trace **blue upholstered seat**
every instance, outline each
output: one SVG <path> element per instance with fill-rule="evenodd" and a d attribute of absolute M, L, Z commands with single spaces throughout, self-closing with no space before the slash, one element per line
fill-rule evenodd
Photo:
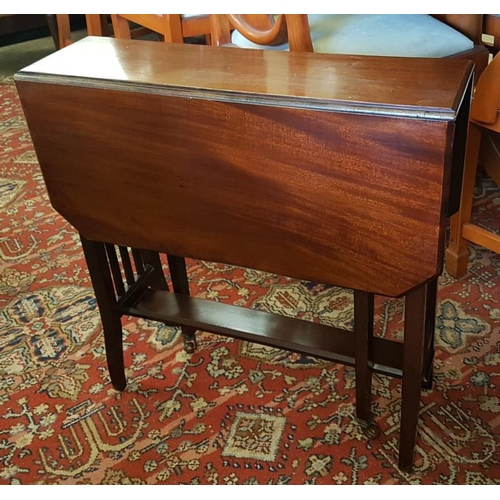
<path fill-rule="evenodd" d="M 315 52 L 328 53 L 391 56 L 418 57 L 444 57 L 473 49 L 474 45 L 472 41 L 459 32 L 429 15 L 420 14 L 311 14 L 308 15 L 312 40 Z M 263 46 L 255 44 L 245 38 L 235 30 L 232 35 L 232 43 L 238 47 L 281 50 L 288 50 L 288 44 L 273 46 Z"/>

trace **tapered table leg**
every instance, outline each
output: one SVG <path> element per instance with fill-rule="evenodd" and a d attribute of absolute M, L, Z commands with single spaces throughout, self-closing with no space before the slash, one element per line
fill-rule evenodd
<path fill-rule="evenodd" d="M 409 470 L 413 467 L 413 458 L 420 405 L 420 399 L 424 361 L 424 352 L 426 332 L 427 284 L 423 284 L 406 294 L 404 328 L 403 369 L 402 394 L 402 402 L 400 436 L 399 453 L 399 465 L 402 469 Z"/>
<path fill-rule="evenodd" d="M 82 246 L 89 271 L 101 318 L 103 327 L 107 362 L 112 384 L 114 388 L 121 391 L 125 389 L 126 381 L 124 367 L 121 314 L 118 310 L 114 287 L 108 263 L 105 246 L 103 243 L 93 242 L 81 236 Z"/>
<path fill-rule="evenodd" d="M 190 294 L 185 261 L 184 257 L 168 254 L 167 257 L 168 263 L 172 281 L 172 285 L 175 293 L 186 295 Z M 196 334 L 196 329 L 188 326 L 182 326 L 181 330 L 184 348 L 186 352 L 190 354 L 194 352 L 197 346 L 195 332 Z"/>
<path fill-rule="evenodd" d="M 428 283 L 427 284 L 427 292 L 425 326 L 424 366 L 425 372 L 422 387 L 426 389 L 431 389 L 433 381 L 433 362 L 435 350 L 434 349 L 435 330 L 437 299 L 438 279 L 436 278 Z"/>
<path fill-rule="evenodd" d="M 377 426 L 373 421 L 371 409 L 372 369 L 371 365 L 372 357 L 373 324 L 374 320 L 374 294 L 358 291 L 354 291 L 354 316 L 356 345 L 355 356 L 356 390 L 356 415 L 358 420 L 361 424 L 366 435 L 370 438 L 375 438 L 380 434 Z"/>

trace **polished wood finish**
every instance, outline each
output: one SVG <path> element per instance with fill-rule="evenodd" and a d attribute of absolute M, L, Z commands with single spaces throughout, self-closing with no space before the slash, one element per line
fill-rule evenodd
<path fill-rule="evenodd" d="M 464 135 L 472 82 L 472 64 L 466 61 L 337 56 L 308 53 L 275 53 L 178 44 L 87 38 L 18 73 L 15 79 L 52 205 L 80 232 L 102 316 L 111 378 L 115 388 L 124 388 L 118 321 L 123 313 L 181 326 L 186 351 L 195 349 L 195 330 L 199 329 L 300 352 L 355 366 L 357 379 L 357 415 L 370 438 L 376 437 L 370 409 L 372 371 L 403 377 L 403 403 L 400 466 L 411 466 L 417 425 L 420 387 L 430 385 L 436 278 L 441 273 L 445 230 L 454 176 L 461 176 L 459 138 Z M 185 256 L 232 264 L 354 289 L 355 332 L 189 297 L 189 287 L 184 260 Z M 407 297 L 405 344 L 373 337 L 374 293 Z M 168 291 L 157 252 L 166 253 L 174 293 Z M 116 244 L 121 256 L 121 269 L 116 269 Z"/>
<path fill-rule="evenodd" d="M 446 253 L 446 267 L 449 274 L 455 278 L 459 278 L 467 273 L 469 257 L 468 243 L 473 243 L 500 254 L 500 236 L 493 231 L 488 230 L 471 222 L 473 206 L 473 198 L 476 175 L 479 159 L 493 180 L 500 186 L 500 54 L 497 54 L 479 79 L 476 89 L 470 115 L 471 121 L 468 134 L 467 149 L 459 212 L 450 220 L 450 240 Z"/>
<path fill-rule="evenodd" d="M 185 325 L 198 330 L 210 332 L 306 354 L 351 366 L 356 365 L 356 341 L 353 332 L 301 320 L 273 314 L 190 297 L 180 294 L 154 292 L 146 290 L 137 302 L 123 307 L 122 314 L 147 318 L 173 325 Z M 402 344 L 376 337 L 370 347 L 373 361 L 370 367 L 374 372 L 398 378 L 402 377 Z"/>
<path fill-rule="evenodd" d="M 354 310 L 355 316 L 354 320 L 355 342 L 355 353 L 356 391 L 356 412 L 357 418 L 366 423 L 370 423 L 372 419 L 371 410 L 371 395 L 372 381 L 373 359 L 373 332 L 374 310 L 374 295 L 356 290 L 354 293 Z"/>
<path fill-rule="evenodd" d="M 395 297 L 442 272 L 438 249 L 443 245 L 448 192 L 443 190 L 443 179 L 450 175 L 450 163 L 443 146 L 454 136 L 448 125 L 458 103 L 449 83 L 458 80 L 464 88 L 471 70 L 465 65 L 428 64 L 420 59 L 407 63 L 419 66 L 433 86 L 421 82 L 389 86 L 372 67 L 399 67 L 393 60 L 317 55 L 305 59 L 302 54 L 266 54 L 250 51 L 191 46 L 186 51 L 170 46 L 164 54 L 182 54 L 181 60 L 172 57 L 163 77 L 160 64 L 150 66 L 158 78 L 170 82 L 161 87 L 168 94 L 189 83 L 193 74 L 208 74 L 189 93 L 196 98 L 200 84 L 212 87 L 199 95 L 224 96 L 224 100 L 181 99 L 166 94 L 129 93 L 126 107 L 122 90 L 86 88 L 84 94 L 78 79 L 86 69 L 82 64 L 64 85 L 43 86 L 43 101 L 31 106 L 33 91 L 41 97 L 42 88 L 23 81 L 44 72 L 41 64 L 17 77 L 28 118 L 44 125 L 33 139 L 45 145 L 38 154 L 54 207 L 89 239 L 215 261 L 220 261 Z M 293 77 L 294 87 L 271 76 L 254 87 L 249 79 L 226 81 L 227 66 L 241 67 L 241 73 L 264 73 L 268 65 L 285 63 L 285 75 L 302 74 L 302 79 Z M 318 74 L 328 59 L 339 86 L 314 86 L 305 77 Z M 71 107 L 72 120 L 93 124 L 75 137 L 63 118 Z M 334 113 L 305 109 L 319 94 L 326 109 L 354 109 L 356 113 Z M 133 141 L 127 127 L 116 127 L 121 112 L 136 126 Z M 101 44 L 123 49 L 123 43 L 99 38 L 100 44 L 82 43 L 97 50 Z M 344 93 L 358 87 L 359 100 L 349 102 Z M 142 41 L 145 52 L 135 52 L 148 61 L 148 50 L 158 45 Z M 213 121 L 215 116 L 224 133 L 202 125 Z M 146 221 L 136 218 L 137 207 L 149 215 Z M 144 203 L 142 188 L 147 185 L 150 199 Z M 101 187 L 112 182 L 115 187 L 112 194 Z M 60 159 L 72 157 L 71 171 Z M 186 169 L 185 165 L 206 165 L 206 169 Z M 177 180 L 171 184 L 160 181 L 166 175 Z M 109 151 L 109 131 L 113 131 L 113 149 Z M 151 113 L 149 109 L 169 109 L 168 113 Z M 431 120 L 413 119 L 421 114 L 436 118 Z M 371 259 L 359 261 L 360 249 Z M 188 192 L 190 203 L 187 211 L 183 201 Z M 135 193 L 129 193 L 130 182 L 138 187 Z M 145 160 L 143 151 L 157 151 Z M 391 72 L 395 80 L 404 70 Z M 124 83 L 136 88 L 127 75 Z M 366 182 L 376 173 L 377 183 Z M 273 95 L 265 93 L 266 86 L 273 88 Z M 362 89 L 354 82 L 365 81 Z M 110 209 L 120 206 L 119 214 Z M 256 104 L 244 104 L 251 98 Z"/>
<path fill-rule="evenodd" d="M 407 469 L 412 467 L 420 403 L 421 382 L 424 370 L 424 351 L 426 327 L 425 322 L 427 314 L 426 308 L 427 304 L 426 289 L 426 284 L 424 283 L 408 293 L 405 299 L 404 335 L 403 368 L 402 402 L 401 417 L 401 435 L 405 438 L 400 440 L 399 459 L 400 468 Z"/>
<path fill-rule="evenodd" d="M 124 367 L 121 316 L 118 312 L 118 306 L 115 295 L 115 291 L 112 279 L 107 262 L 105 245 L 90 241 L 83 237 L 81 237 L 82 246 L 87 263 L 99 309 L 104 332 L 104 336 L 107 362 L 111 380 L 114 388 L 118 390 L 124 390 L 126 386 L 126 381 Z"/>
<path fill-rule="evenodd" d="M 463 97 L 457 94 L 457 82 L 461 89 L 467 85 L 470 66 L 453 60 L 347 56 L 341 55 L 281 53 L 218 48 L 186 44 L 181 50 L 176 46 L 136 40 L 132 45 L 123 40 L 115 40 L 104 37 L 88 37 L 67 48 L 33 64 L 17 74 L 16 81 L 41 79 L 45 82 L 76 86 L 97 86 L 102 89 L 177 96 L 183 93 L 192 97 L 235 103 L 249 103 L 378 115 L 436 120 L 453 120 Z M 87 56 L 99 54 L 100 65 Z"/>
<path fill-rule="evenodd" d="M 445 158 L 438 146 L 446 141 L 447 126 L 438 122 L 416 123 L 409 128 L 407 122 L 359 115 L 346 119 L 345 115 L 331 113 L 316 117 L 313 111 L 284 109 L 256 106 L 250 110 L 236 105 L 212 103 L 201 109 L 196 101 L 180 101 L 175 98 L 136 94 L 127 117 L 144 125 L 133 142 L 126 129 L 116 129 L 116 114 L 107 114 L 106 105 L 117 110 L 123 93 L 88 89 L 87 106 L 73 109 L 72 119 L 85 121 L 90 102 L 97 106 L 93 118 L 104 127 L 85 131 L 78 139 L 81 150 L 70 171 L 60 162 L 60 158 L 71 155 L 72 146 L 62 120 L 60 128 L 52 121 L 82 94 L 78 87 L 51 86 L 44 93 L 48 108 L 37 106 L 37 115 L 28 107 L 27 112 L 33 119 L 48 121 L 46 132 L 40 131 L 34 140 L 53 145 L 37 154 L 40 161 L 49 166 L 44 175 L 48 186 L 66 186 L 50 190 L 52 205 L 85 236 L 96 241 L 112 241 L 118 244 L 245 266 L 303 279 L 325 282 L 387 295 L 396 296 L 441 272 L 438 250 L 443 240 L 442 213 L 446 201 L 442 188 Z M 336 136 L 339 129 L 357 140 L 355 166 L 348 174 L 333 167 L 348 159 L 353 144 Z M 208 123 L 215 114 L 228 131 L 217 140 L 216 134 L 200 137 L 200 124 Z M 108 145 L 99 140 L 103 130 L 113 130 L 113 146 L 125 154 L 110 157 Z M 144 112 L 147 102 L 157 107 L 167 106 L 172 114 L 155 114 L 146 121 Z M 136 193 L 128 193 L 129 183 L 148 188 L 150 198 L 145 204 L 140 186 Z M 379 141 L 384 141 L 385 158 L 379 161 L 371 156 Z M 213 151 L 232 151 L 231 163 L 220 161 Z M 436 140 L 419 149 L 418 144 L 427 133 Z M 135 214 L 139 205 L 148 216 L 146 221 L 137 220 Z M 207 166 L 199 170 L 185 170 L 185 163 Z M 68 138 L 68 142 L 55 149 L 55 137 Z M 144 161 L 142 152 L 151 150 L 159 155 Z M 377 168 L 378 185 L 366 183 Z M 359 248 L 371 256 L 370 260 L 359 261 Z M 112 182 L 117 190 L 109 193 L 100 188 Z M 393 165 L 403 158 L 408 162 L 395 172 Z M 254 142 L 245 141 L 245 132 L 260 138 Z M 182 202 L 187 192 L 191 198 L 188 211 Z M 164 184 L 161 180 L 165 175 L 177 182 Z M 78 194 L 72 194 L 76 178 L 79 185 Z M 323 161 L 313 159 L 320 148 Z M 259 166 L 264 162 L 271 166 L 263 172 Z M 403 189 L 409 198 L 400 198 L 399 189 Z M 402 142 L 389 142 L 391 134 Z M 180 140 L 182 149 L 171 147 Z M 110 210 L 121 206 L 118 214 Z"/>
<path fill-rule="evenodd" d="M 423 387 L 430 390 L 432 388 L 433 378 L 433 361 L 435 349 L 434 350 L 435 328 L 436 309 L 437 307 L 438 279 L 436 278 L 426 284 L 426 290 L 425 321 L 424 355 L 424 364 Z"/>

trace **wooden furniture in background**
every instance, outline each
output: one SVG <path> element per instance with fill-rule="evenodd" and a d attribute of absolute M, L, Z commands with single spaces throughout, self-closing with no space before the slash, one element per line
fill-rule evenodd
<path fill-rule="evenodd" d="M 473 73 L 471 61 L 452 59 L 380 58 L 234 49 L 91 37 L 49 56 L 17 74 L 15 80 L 53 207 L 79 231 L 103 322 L 108 365 L 113 386 L 120 391 L 126 387 L 120 317 L 125 314 L 181 326 L 186 350 L 194 350 L 196 329 L 279 347 L 356 367 L 356 416 L 371 438 L 378 433 L 371 412 L 371 378 L 373 372 L 403 378 L 399 466 L 412 467 L 422 385 L 429 388 L 432 382 L 433 347 L 437 281 L 442 269 L 447 216 L 458 208 Z M 190 297 L 184 257 L 226 263 L 354 289 L 354 332 Z M 373 336 L 374 294 L 405 298 L 404 343 Z M 169 291 L 157 252 L 167 253 L 173 293 Z M 118 265 L 117 251 L 122 255 L 123 269 Z"/>
<path fill-rule="evenodd" d="M 86 27 L 88 36 L 97 36 L 110 35 L 109 24 L 107 20 L 107 15 L 97 14 L 85 14 Z M 72 43 L 70 19 L 70 14 L 56 14 L 57 36 L 58 39 L 57 48 L 64 48 Z"/>
<path fill-rule="evenodd" d="M 446 252 L 446 267 L 449 274 L 457 279 L 467 273 L 469 258 L 468 242 L 471 242 L 500 254 L 500 234 L 476 224 L 471 220 L 473 209 L 473 199 L 478 161 L 494 181 L 500 187 L 500 54 L 497 54 L 481 76 L 477 84 L 472 105 L 462 192 L 459 212 L 451 219 L 450 228 L 450 242 Z"/>
<path fill-rule="evenodd" d="M 328 15 L 282 14 L 277 15 L 257 14 L 211 14 L 212 45 L 218 46 L 227 45 L 263 49 L 278 48 L 304 52 L 341 53 L 382 56 L 429 57 L 426 53 L 432 53 L 435 45 L 447 57 L 470 59 L 475 63 L 476 79 L 488 64 L 488 51 L 481 42 L 483 14 L 443 14 L 430 16 L 422 15 Z M 399 44 L 387 44 L 386 37 L 399 33 Z M 416 27 L 415 36 L 424 37 L 420 45 L 407 33 Z M 435 29 L 434 40 L 425 37 L 431 28 Z M 454 51 L 455 45 L 460 46 L 467 45 L 470 49 Z M 359 42 L 366 31 L 368 45 Z M 348 20 L 344 25 L 341 19 L 344 17 Z M 426 24 L 419 28 L 419 22 Z M 236 30 L 230 34 L 230 29 Z M 442 23 L 441 27 L 436 20 Z"/>
<path fill-rule="evenodd" d="M 132 38 L 130 23 L 134 23 L 160 35 L 164 42 L 183 43 L 186 38 L 195 37 L 205 37 L 206 42 L 210 43 L 210 24 L 208 15 L 204 14 L 197 15 L 181 14 L 112 14 L 111 16 L 115 38 L 121 38 L 128 39 Z"/>

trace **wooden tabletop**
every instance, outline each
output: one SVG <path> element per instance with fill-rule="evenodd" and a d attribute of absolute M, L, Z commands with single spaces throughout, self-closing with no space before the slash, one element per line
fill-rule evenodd
<path fill-rule="evenodd" d="M 182 95 L 183 90 L 188 89 L 190 98 L 200 98 L 220 101 L 375 114 L 392 115 L 443 120 L 453 120 L 461 102 L 455 102 L 470 78 L 471 62 L 459 59 L 429 59 L 295 53 L 181 44 L 170 44 L 147 41 L 113 39 L 104 37 L 87 37 L 21 70 L 16 76 L 17 81 L 35 81 L 39 78 L 56 83 L 91 86 L 93 80 L 100 87 L 166 95 Z M 198 77 L 193 81 L 193 69 Z"/>
<path fill-rule="evenodd" d="M 465 133 L 456 135 L 455 130 L 466 130 L 472 64 L 465 60 L 386 58 L 294 53 L 88 37 L 44 59 L 16 74 L 17 87 L 52 204 L 86 239 L 241 266 L 383 295 L 398 296 L 441 274 L 450 180 L 463 161 L 452 161 Z"/>

